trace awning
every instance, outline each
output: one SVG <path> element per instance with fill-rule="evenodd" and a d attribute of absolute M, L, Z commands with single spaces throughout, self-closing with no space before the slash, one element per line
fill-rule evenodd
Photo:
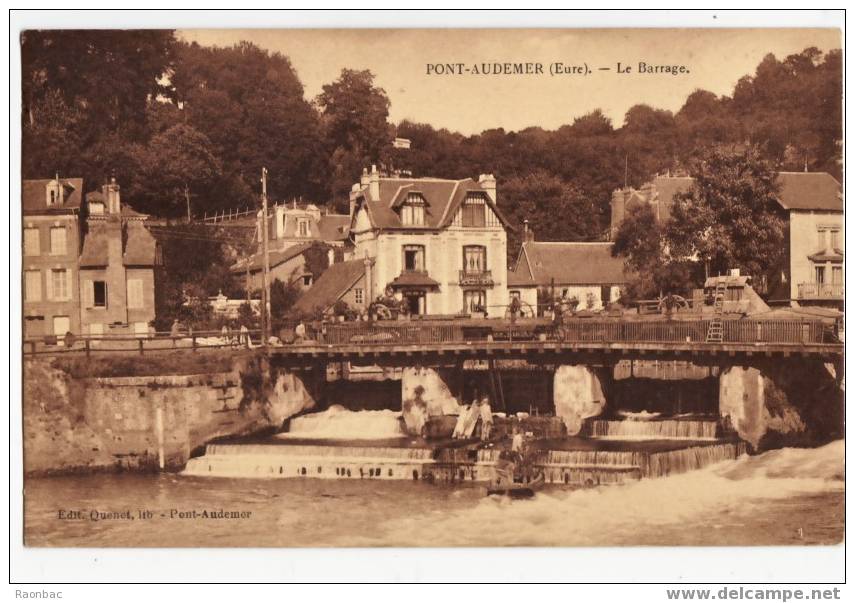
<path fill-rule="evenodd" d="M 425 289 L 439 289 L 440 283 L 431 278 L 424 272 L 418 272 L 412 271 L 402 273 L 392 281 L 389 285 L 396 289 L 412 288 Z"/>

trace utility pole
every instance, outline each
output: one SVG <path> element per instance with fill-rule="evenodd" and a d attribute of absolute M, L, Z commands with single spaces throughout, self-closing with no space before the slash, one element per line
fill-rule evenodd
<path fill-rule="evenodd" d="M 264 166 L 262 169 L 262 218 L 261 225 L 263 264 L 262 285 L 262 307 L 261 320 L 263 344 L 266 347 L 270 334 L 270 322 L 271 314 L 270 310 L 269 267 L 268 226 L 267 170 Z"/>

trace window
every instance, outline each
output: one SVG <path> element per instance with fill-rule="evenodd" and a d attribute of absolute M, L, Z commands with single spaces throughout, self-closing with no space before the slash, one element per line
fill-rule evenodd
<path fill-rule="evenodd" d="M 127 289 L 128 309 L 139 309 L 144 308 L 143 283 L 142 279 L 128 279 L 127 284 Z"/>
<path fill-rule="evenodd" d="M 38 270 L 27 270 L 25 273 L 25 301 L 41 301 L 42 297 L 41 286 L 41 272 Z"/>
<path fill-rule="evenodd" d="M 70 332 L 70 318 L 67 316 L 53 316 L 53 334 L 58 337 L 64 337 L 66 333 Z"/>
<path fill-rule="evenodd" d="M 363 304 L 364 302 L 364 293 L 362 288 L 355 288 L 354 291 L 354 302 L 357 304 Z"/>
<path fill-rule="evenodd" d="M 486 248 L 483 246 L 464 246 L 463 251 L 463 259 L 464 271 L 467 273 L 479 274 L 484 272 L 487 266 L 486 259 Z"/>
<path fill-rule="evenodd" d="M 303 285 L 307 287 L 312 285 L 312 276 L 313 275 L 309 274 L 308 275 L 304 275 L 302 278 Z"/>
<path fill-rule="evenodd" d="M 54 300 L 66 300 L 70 299 L 70 290 L 68 274 L 68 270 L 64 269 L 53 269 L 51 272 L 51 293 L 50 297 Z"/>
<path fill-rule="evenodd" d="M 465 199 L 463 208 L 462 219 L 462 225 L 465 227 L 486 227 L 486 205 L 482 197 L 470 195 Z"/>
<path fill-rule="evenodd" d="M 62 201 L 62 185 L 58 180 L 54 180 L 46 185 L 46 202 L 48 207 L 60 204 Z"/>
<path fill-rule="evenodd" d="M 485 312 L 486 310 L 486 290 L 466 290 L 464 293 L 464 313 Z"/>
<path fill-rule="evenodd" d="M 402 208 L 401 219 L 403 225 L 424 226 L 424 216 L 425 210 L 424 199 L 418 194 L 410 193 Z"/>
<path fill-rule="evenodd" d="M 104 332 L 104 325 L 101 323 L 93 323 L 89 325 L 89 334 L 92 336 L 102 336 Z"/>
<path fill-rule="evenodd" d="M 37 228 L 29 227 L 24 229 L 24 245 L 25 255 L 39 255 L 40 253 L 39 229 Z"/>
<path fill-rule="evenodd" d="M 817 284 L 821 284 L 825 283 L 825 266 L 815 266 L 815 281 Z"/>
<path fill-rule="evenodd" d="M 418 245 L 407 245 L 403 247 L 403 257 L 404 271 L 425 271 L 424 250 L 424 246 Z"/>
<path fill-rule="evenodd" d="M 103 215 L 105 208 L 104 203 L 99 201 L 100 202 L 89 202 L 89 211 L 90 215 Z"/>
<path fill-rule="evenodd" d="M 826 230 L 822 228 L 817 230 L 818 238 L 818 247 L 821 251 L 826 248 Z"/>
<path fill-rule="evenodd" d="M 842 267 L 838 266 L 834 266 L 832 269 L 832 284 L 842 284 L 843 282 L 842 271 Z"/>
<path fill-rule="evenodd" d="M 310 237 L 310 227 L 309 220 L 301 218 L 297 222 L 297 237 Z"/>
<path fill-rule="evenodd" d="M 834 229 L 830 231 L 831 242 L 830 243 L 831 248 L 836 249 L 840 249 L 840 240 L 839 242 L 840 234 L 840 230 Z"/>
<path fill-rule="evenodd" d="M 511 300 L 515 299 L 520 300 L 521 298 L 521 292 L 518 290 L 510 290 L 509 293 L 509 297 Z"/>
<path fill-rule="evenodd" d="M 50 232 L 50 253 L 53 255 L 64 255 L 67 253 L 66 240 L 66 227 L 51 227 Z"/>

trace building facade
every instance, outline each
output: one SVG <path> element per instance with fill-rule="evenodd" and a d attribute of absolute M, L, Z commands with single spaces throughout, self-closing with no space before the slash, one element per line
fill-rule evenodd
<path fill-rule="evenodd" d="M 471 179 L 403 178 L 381 176 L 373 166 L 352 189 L 350 235 L 355 247 L 355 260 L 369 260 L 366 283 L 368 301 L 378 298 L 389 288 L 404 302 L 409 313 L 414 315 L 435 314 L 485 313 L 489 316 L 503 316 L 507 305 L 507 221 L 498 209 L 495 177 L 483 174 L 477 182 Z"/>
<path fill-rule="evenodd" d="M 789 298 L 801 305 L 823 305 L 842 308 L 844 297 L 844 206 L 841 185 L 828 173 L 805 173 L 793 172 L 778 174 L 781 185 L 778 201 L 788 220 L 788 272 L 783 279 L 789 290 Z"/>
<path fill-rule="evenodd" d="M 155 317 L 155 267 L 159 261 L 156 241 L 144 226 L 147 217 L 121 205 L 119 185 L 114 181 L 102 187 L 102 192 L 90 192 L 86 197 L 88 212 L 86 223 L 86 234 L 79 260 L 80 333 L 91 336 L 128 335 L 146 336 Z"/>
<path fill-rule="evenodd" d="M 577 300 L 579 310 L 601 311 L 610 303 L 618 301 L 627 282 L 623 260 L 612 256 L 612 242 L 537 242 L 529 232 L 526 239 L 523 243 L 515 266 L 510 276 L 509 296 L 520 299 L 525 314 L 531 314 L 533 309 L 537 309 L 538 300 L 537 289 L 543 291 L 547 298 Z M 545 308 L 541 307 L 538 313 L 542 314 Z"/>
<path fill-rule="evenodd" d="M 268 221 L 268 242 L 270 251 L 280 251 L 296 245 L 301 245 L 312 242 L 322 242 L 330 246 L 343 248 L 349 243 L 348 232 L 351 216 L 339 214 L 325 213 L 312 203 L 300 207 L 295 201 L 290 204 L 278 204 L 269 210 Z"/>
<path fill-rule="evenodd" d="M 24 180 L 22 185 L 23 241 L 23 308 L 25 337 L 40 337 L 54 335 L 61 338 L 67 333 L 80 334 L 78 255 L 81 247 L 81 212 L 84 182 L 79 178 L 62 179 L 58 177 L 52 180 Z"/>

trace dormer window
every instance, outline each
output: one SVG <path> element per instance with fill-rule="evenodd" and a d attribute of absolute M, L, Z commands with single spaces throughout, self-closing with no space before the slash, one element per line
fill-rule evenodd
<path fill-rule="evenodd" d="M 62 185 L 59 180 L 51 180 L 46 186 L 46 203 L 48 207 L 51 207 L 61 205 L 63 201 L 63 194 Z"/>
<path fill-rule="evenodd" d="M 425 204 L 424 199 L 419 193 L 410 193 L 403 205 L 401 211 L 401 220 L 403 225 L 408 226 L 423 226 L 425 222 L 424 218 L 425 212 Z"/>
<path fill-rule="evenodd" d="M 105 207 L 103 202 L 97 201 L 99 202 L 89 202 L 89 211 L 90 215 L 104 215 Z"/>
<path fill-rule="evenodd" d="M 462 225 L 465 227 L 486 227 L 486 205 L 484 199 L 481 195 L 475 195 L 469 194 L 464 201 L 462 216 Z"/>
<path fill-rule="evenodd" d="M 302 238 L 306 238 L 310 236 L 310 226 L 309 219 L 305 218 L 298 218 L 297 221 L 297 236 Z"/>

